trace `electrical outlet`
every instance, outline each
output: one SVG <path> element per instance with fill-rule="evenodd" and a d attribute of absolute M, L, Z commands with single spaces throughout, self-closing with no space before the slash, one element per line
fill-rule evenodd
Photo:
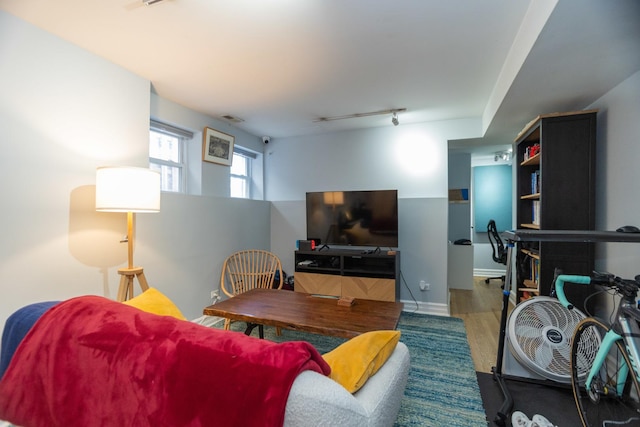
<path fill-rule="evenodd" d="M 215 300 L 216 301 L 220 299 L 219 292 L 216 290 L 212 291 L 211 292 L 211 299 Z"/>
<path fill-rule="evenodd" d="M 419 283 L 419 287 L 421 291 L 426 291 L 430 290 L 430 284 L 426 282 L 423 280 L 422 279 Z"/>

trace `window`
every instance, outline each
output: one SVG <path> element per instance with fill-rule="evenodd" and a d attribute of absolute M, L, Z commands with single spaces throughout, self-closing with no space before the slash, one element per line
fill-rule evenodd
<path fill-rule="evenodd" d="M 251 199 L 252 161 L 256 158 L 256 154 L 237 146 L 234 149 L 232 164 L 230 172 L 230 193 L 231 197 Z"/>
<path fill-rule="evenodd" d="M 186 167 L 185 155 L 186 145 L 186 141 L 193 138 L 193 133 L 176 127 L 152 120 L 151 119 L 150 128 L 149 157 L 150 169 L 159 171 L 161 174 L 161 187 L 162 191 L 175 192 L 186 192 L 186 179 L 185 175 Z"/>

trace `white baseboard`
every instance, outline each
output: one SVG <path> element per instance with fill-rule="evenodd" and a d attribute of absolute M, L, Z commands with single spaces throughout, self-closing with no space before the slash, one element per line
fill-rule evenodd
<path fill-rule="evenodd" d="M 411 300 L 400 300 L 404 305 L 403 311 L 421 314 L 425 314 L 441 316 L 450 317 L 450 312 L 448 304 L 435 303 L 415 301 Z"/>
<path fill-rule="evenodd" d="M 474 269 L 473 274 L 474 276 L 485 277 L 496 277 L 501 276 L 506 274 L 506 269 L 503 270 L 499 269 Z"/>

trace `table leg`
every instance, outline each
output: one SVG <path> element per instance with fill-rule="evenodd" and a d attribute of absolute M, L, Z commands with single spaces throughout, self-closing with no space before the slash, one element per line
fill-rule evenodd
<path fill-rule="evenodd" d="M 247 326 L 245 330 L 245 335 L 251 335 L 252 332 L 255 327 L 258 327 L 259 331 L 259 337 L 260 339 L 264 339 L 264 332 L 263 325 L 255 324 L 257 323 L 251 323 L 247 322 Z"/>

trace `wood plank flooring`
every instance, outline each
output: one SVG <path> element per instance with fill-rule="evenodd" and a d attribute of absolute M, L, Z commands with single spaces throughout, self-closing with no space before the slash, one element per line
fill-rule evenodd
<path fill-rule="evenodd" d="M 489 284 L 485 284 L 484 277 L 474 277 L 474 290 L 450 289 L 450 308 L 451 316 L 463 319 L 466 329 L 471 352 L 476 371 L 481 372 L 491 373 L 491 367 L 495 366 L 496 362 L 499 334 L 499 325 L 502 307 L 502 292 L 500 280 L 491 280 Z"/>

